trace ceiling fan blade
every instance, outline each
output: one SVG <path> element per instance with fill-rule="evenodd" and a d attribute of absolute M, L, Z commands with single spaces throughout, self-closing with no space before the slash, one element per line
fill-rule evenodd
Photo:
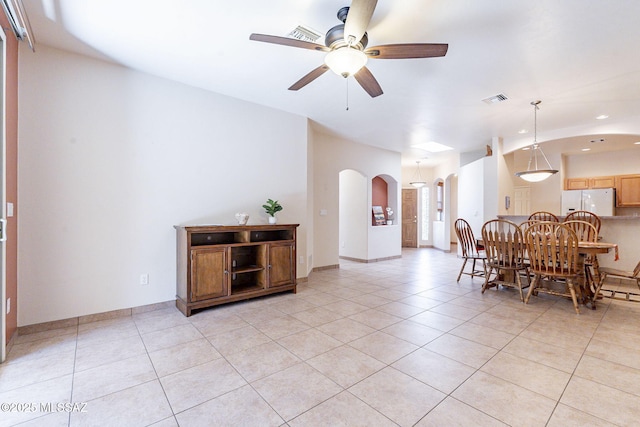
<path fill-rule="evenodd" d="M 365 50 L 365 53 L 368 57 L 376 59 L 396 59 L 419 58 L 441 57 L 446 55 L 448 48 L 448 44 L 418 43 L 413 43 L 411 44 L 395 44 L 383 45 L 371 47 Z"/>
<path fill-rule="evenodd" d="M 329 70 L 329 67 L 323 64 L 310 72 L 295 83 L 290 87 L 288 89 L 293 91 L 297 91 L 313 81 Z"/>
<path fill-rule="evenodd" d="M 354 45 L 360 41 L 366 31 L 369 24 L 375 8 L 377 4 L 377 0 L 352 0 L 345 23 L 344 30 L 344 38 L 347 43 Z"/>
<path fill-rule="evenodd" d="M 383 94 L 383 92 L 379 84 L 371 72 L 366 67 L 362 67 L 354 76 L 356 80 L 369 95 L 373 98 Z"/>
<path fill-rule="evenodd" d="M 313 50 L 327 52 L 331 50 L 327 47 L 319 44 L 313 43 L 291 38 L 260 34 L 252 33 L 250 36 L 250 40 L 282 45 Z"/>

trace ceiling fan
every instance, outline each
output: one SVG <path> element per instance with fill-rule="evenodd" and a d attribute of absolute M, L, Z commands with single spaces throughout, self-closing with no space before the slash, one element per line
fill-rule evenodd
<path fill-rule="evenodd" d="M 326 34 L 324 45 L 292 38 L 252 33 L 250 40 L 320 51 L 327 52 L 324 63 L 307 74 L 291 86 L 289 90 L 297 91 L 313 81 L 330 69 L 346 78 L 353 75 L 356 80 L 371 97 L 382 95 L 383 91 L 374 76 L 365 65 L 368 58 L 375 59 L 399 59 L 441 57 L 446 55 L 449 44 L 436 44 L 418 43 L 381 45 L 367 48 L 368 38 L 366 32 L 378 0 L 352 0 L 350 7 L 343 7 L 338 11 L 337 18 L 344 23 L 331 28 Z"/>

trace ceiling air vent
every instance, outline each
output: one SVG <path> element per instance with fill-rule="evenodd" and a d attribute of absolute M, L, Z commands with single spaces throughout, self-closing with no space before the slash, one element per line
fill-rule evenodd
<path fill-rule="evenodd" d="M 501 102 L 508 100 L 508 98 L 505 94 L 501 93 L 498 94 L 484 99 L 482 101 L 489 105 Z"/>
<path fill-rule="evenodd" d="M 297 27 L 290 32 L 287 36 L 300 40 L 309 42 L 316 43 L 323 37 L 319 32 L 308 27 L 302 25 L 298 25 Z"/>

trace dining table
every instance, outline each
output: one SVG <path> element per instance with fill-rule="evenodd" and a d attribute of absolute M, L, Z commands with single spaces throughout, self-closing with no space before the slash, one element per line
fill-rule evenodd
<path fill-rule="evenodd" d="M 582 296 L 582 302 L 585 306 L 589 302 L 591 302 L 591 308 L 595 310 L 596 306 L 595 302 L 597 297 L 595 291 L 597 285 L 591 272 L 590 267 L 585 261 L 586 257 L 592 255 L 604 254 L 609 253 L 612 249 L 614 252 L 614 261 L 619 261 L 618 245 L 614 243 L 585 241 L 579 241 L 578 245 L 579 263 L 578 268 L 585 272 L 584 273 L 580 288 Z"/>
<path fill-rule="evenodd" d="M 578 241 L 578 252 L 579 256 L 578 263 L 578 270 L 582 272 L 579 289 L 580 293 L 580 302 L 584 305 L 591 304 L 592 309 L 596 308 L 595 300 L 596 300 L 595 290 L 597 286 L 590 269 L 590 265 L 585 262 L 587 256 L 593 255 L 604 254 L 614 251 L 614 260 L 618 261 L 619 257 L 618 248 L 618 244 L 606 242 Z M 495 282 L 513 281 L 513 271 L 505 271 L 500 273 Z M 479 245 L 484 245 L 484 240 L 478 239 L 477 241 Z M 491 281 L 488 286 L 491 286 L 494 281 Z"/>

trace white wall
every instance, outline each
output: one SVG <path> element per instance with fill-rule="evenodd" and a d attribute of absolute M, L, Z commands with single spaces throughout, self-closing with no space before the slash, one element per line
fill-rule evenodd
<path fill-rule="evenodd" d="M 313 136 L 314 148 L 314 230 L 315 239 L 313 251 L 314 255 L 314 267 L 339 266 L 339 175 L 341 171 L 348 169 L 356 170 L 367 178 L 367 205 L 369 210 L 371 203 L 371 179 L 379 175 L 387 175 L 400 182 L 401 172 L 400 153 L 390 151 L 355 143 L 316 131 Z M 366 258 L 367 260 L 401 255 L 401 227 L 395 225 L 387 227 L 389 234 L 382 246 L 374 244 L 376 250 L 369 253 Z M 370 216 L 368 212 L 365 221 L 369 240 L 376 235 L 371 224 Z M 400 191 L 396 191 L 396 206 L 400 207 Z M 401 218 L 401 213 L 399 207 L 394 217 Z M 326 210 L 327 215 L 320 216 L 320 210 Z"/>
<path fill-rule="evenodd" d="M 235 211 L 248 211 L 251 223 L 267 223 L 260 205 L 268 198 L 278 199 L 285 208 L 279 215 L 280 223 L 301 223 L 298 254 L 306 260 L 307 187 L 307 119 L 163 80 L 104 62 L 40 46 L 36 53 L 23 51 L 20 57 L 19 114 L 19 238 L 19 326 L 175 299 L 175 224 L 198 223 L 233 224 Z M 149 286 L 139 285 L 139 275 L 149 273 Z"/>
<path fill-rule="evenodd" d="M 434 183 L 439 179 L 444 182 L 444 217 L 442 222 L 432 221 L 432 226 L 433 246 L 444 251 L 450 251 L 451 247 L 451 241 L 456 242 L 454 223 L 458 216 L 458 192 L 457 188 L 458 184 L 457 176 L 460 165 L 460 155 L 448 154 L 441 157 L 438 165 L 433 168 Z M 432 219 L 436 219 L 437 199 L 436 187 L 432 185 L 431 198 Z M 455 196 L 456 201 L 452 200 Z M 456 188 L 452 188 L 455 184 Z"/>
<path fill-rule="evenodd" d="M 368 225 L 371 221 L 371 215 L 367 195 L 367 178 L 360 173 L 351 169 L 340 171 L 339 177 L 339 256 L 344 257 L 366 260 L 368 256 Z"/>
<path fill-rule="evenodd" d="M 479 238 L 481 234 L 481 228 L 485 221 L 484 215 L 485 209 L 485 189 L 484 185 L 485 163 L 484 158 L 460 167 L 458 175 L 458 217 L 465 219 L 470 225 L 476 238 Z M 460 249 L 458 246 L 458 251 L 460 254 Z"/>
<path fill-rule="evenodd" d="M 629 174 L 635 174 L 640 173 L 640 148 L 635 149 L 597 153 L 583 153 L 580 155 L 564 155 L 565 177 L 570 178 L 601 176 Z"/>
<path fill-rule="evenodd" d="M 457 174 L 451 176 L 448 180 L 450 184 L 450 215 L 448 215 L 450 219 L 449 236 L 450 242 L 454 243 L 457 242 L 457 237 L 454 225 L 455 221 L 458 217 L 458 178 Z"/>

